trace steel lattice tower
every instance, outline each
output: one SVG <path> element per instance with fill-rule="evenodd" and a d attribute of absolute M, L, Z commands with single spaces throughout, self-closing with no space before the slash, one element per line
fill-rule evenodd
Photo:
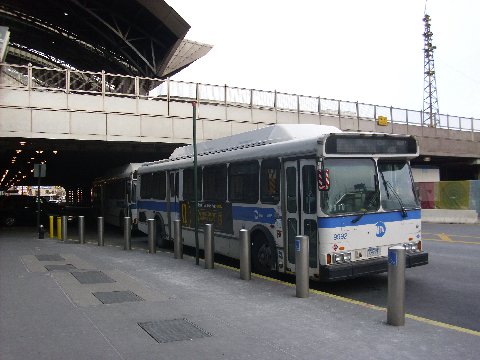
<path fill-rule="evenodd" d="M 434 62 L 434 51 L 437 47 L 433 45 L 432 38 L 433 34 L 431 31 L 430 16 L 425 13 L 423 20 L 425 24 L 424 39 L 424 92 L 423 99 L 423 125 L 433 127 L 437 127 L 439 124 L 439 111 L 437 91 Z"/>

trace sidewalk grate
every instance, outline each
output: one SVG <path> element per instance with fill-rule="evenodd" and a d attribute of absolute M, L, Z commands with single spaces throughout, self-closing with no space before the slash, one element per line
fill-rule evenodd
<path fill-rule="evenodd" d="M 40 261 L 64 261 L 65 259 L 58 254 L 43 254 L 41 255 L 36 255 L 36 258 Z"/>
<path fill-rule="evenodd" d="M 44 267 L 49 271 L 67 271 L 76 270 L 77 268 L 71 264 L 60 265 L 56 264 L 53 264 L 49 265 L 45 265 Z"/>
<path fill-rule="evenodd" d="M 128 302 L 141 301 L 145 301 L 141 297 L 130 291 L 114 291 L 110 292 L 96 292 L 92 294 L 104 304 L 110 304 Z"/>
<path fill-rule="evenodd" d="M 210 337 L 213 336 L 195 324 L 186 319 L 174 319 L 172 320 L 166 320 L 151 322 L 138 323 L 138 325 L 159 343 L 164 343 L 177 341 L 192 340 L 196 338 Z"/>
<path fill-rule="evenodd" d="M 112 283 L 116 282 L 115 280 L 111 279 L 111 278 L 100 271 L 86 271 L 84 272 L 71 272 L 71 273 L 80 283 L 85 284 L 91 284 L 108 283 Z"/>

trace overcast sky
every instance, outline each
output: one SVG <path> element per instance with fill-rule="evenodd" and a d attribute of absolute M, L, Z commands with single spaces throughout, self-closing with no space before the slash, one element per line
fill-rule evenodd
<path fill-rule="evenodd" d="M 233 0 L 165 0 L 192 26 L 186 38 L 215 46 L 208 54 L 174 77 L 180 80 L 284 92 L 412 109 L 421 111 L 423 104 L 423 66 L 424 0 Z M 440 113 L 460 116 L 480 118 L 480 0 L 427 0 L 427 12 L 430 16 L 434 44 L 437 48 L 434 54 Z"/>

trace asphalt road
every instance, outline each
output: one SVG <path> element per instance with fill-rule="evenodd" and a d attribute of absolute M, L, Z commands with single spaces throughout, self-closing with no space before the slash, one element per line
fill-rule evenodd
<path fill-rule="evenodd" d="M 406 312 L 411 314 L 480 332 L 480 225 L 440 224 L 423 223 L 422 228 L 424 248 L 429 254 L 429 265 L 406 270 Z M 387 274 L 379 274 L 371 276 L 340 282 L 328 284 L 311 284 L 312 288 L 375 305 L 386 307 L 387 303 Z"/>

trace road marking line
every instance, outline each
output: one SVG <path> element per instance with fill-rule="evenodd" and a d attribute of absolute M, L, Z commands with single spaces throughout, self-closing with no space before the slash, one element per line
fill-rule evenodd
<path fill-rule="evenodd" d="M 410 314 L 406 314 L 405 316 L 410 319 L 429 324 L 435 326 L 451 330 L 468 334 L 480 337 L 480 332 L 478 331 L 473 330 L 453 325 L 433 320 L 425 318 Z"/>
<path fill-rule="evenodd" d="M 444 233 L 440 233 L 436 235 L 441 239 L 441 240 L 449 242 L 453 242 L 453 241 L 449 236 Z"/>
<path fill-rule="evenodd" d="M 458 243 L 465 244 L 480 245 L 480 242 L 466 241 L 455 240 L 447 241 L 439 239 L 427 239 L 423 238 L 422 240 L 427 241 L 432 241 L 441 242 L 446 243 L 444 242 Z"/>
<path fill-rule="evenodd" d="M 447 236 L 451 236 L 449 237 L 467 238 L 480 239 L 480 236 L 468 235 L 463 235 L 451 234 Z M 435 233 L 421 233 L 424 235 L 438 235 Z"/>
<path fill-rule="evenodd" d="M 405 317 L 413 320 L 434 326 L 440 327 L 442 328 L 480 337 L 480 331 L 477 331 L 429 319 L 406 313 Z M 356 300 L 344 297 L 319 290 L 309 289 L 310 293 L 312 293 L 330 298 L 351 304 L 361 306 L 369 309 L 386 312 L 387 310 L 386 308 Z M 295 284 L 285 282 L 281 280 L 275 279 L 265 276 L 253 273 L 252 272 L 252 276 L 272 282 L 278 283 L 290 287 L 295 287 Z M 215 263 L 215 265 L 238 272 L 241 270 L 227 265 L 219 264 Z"/>

